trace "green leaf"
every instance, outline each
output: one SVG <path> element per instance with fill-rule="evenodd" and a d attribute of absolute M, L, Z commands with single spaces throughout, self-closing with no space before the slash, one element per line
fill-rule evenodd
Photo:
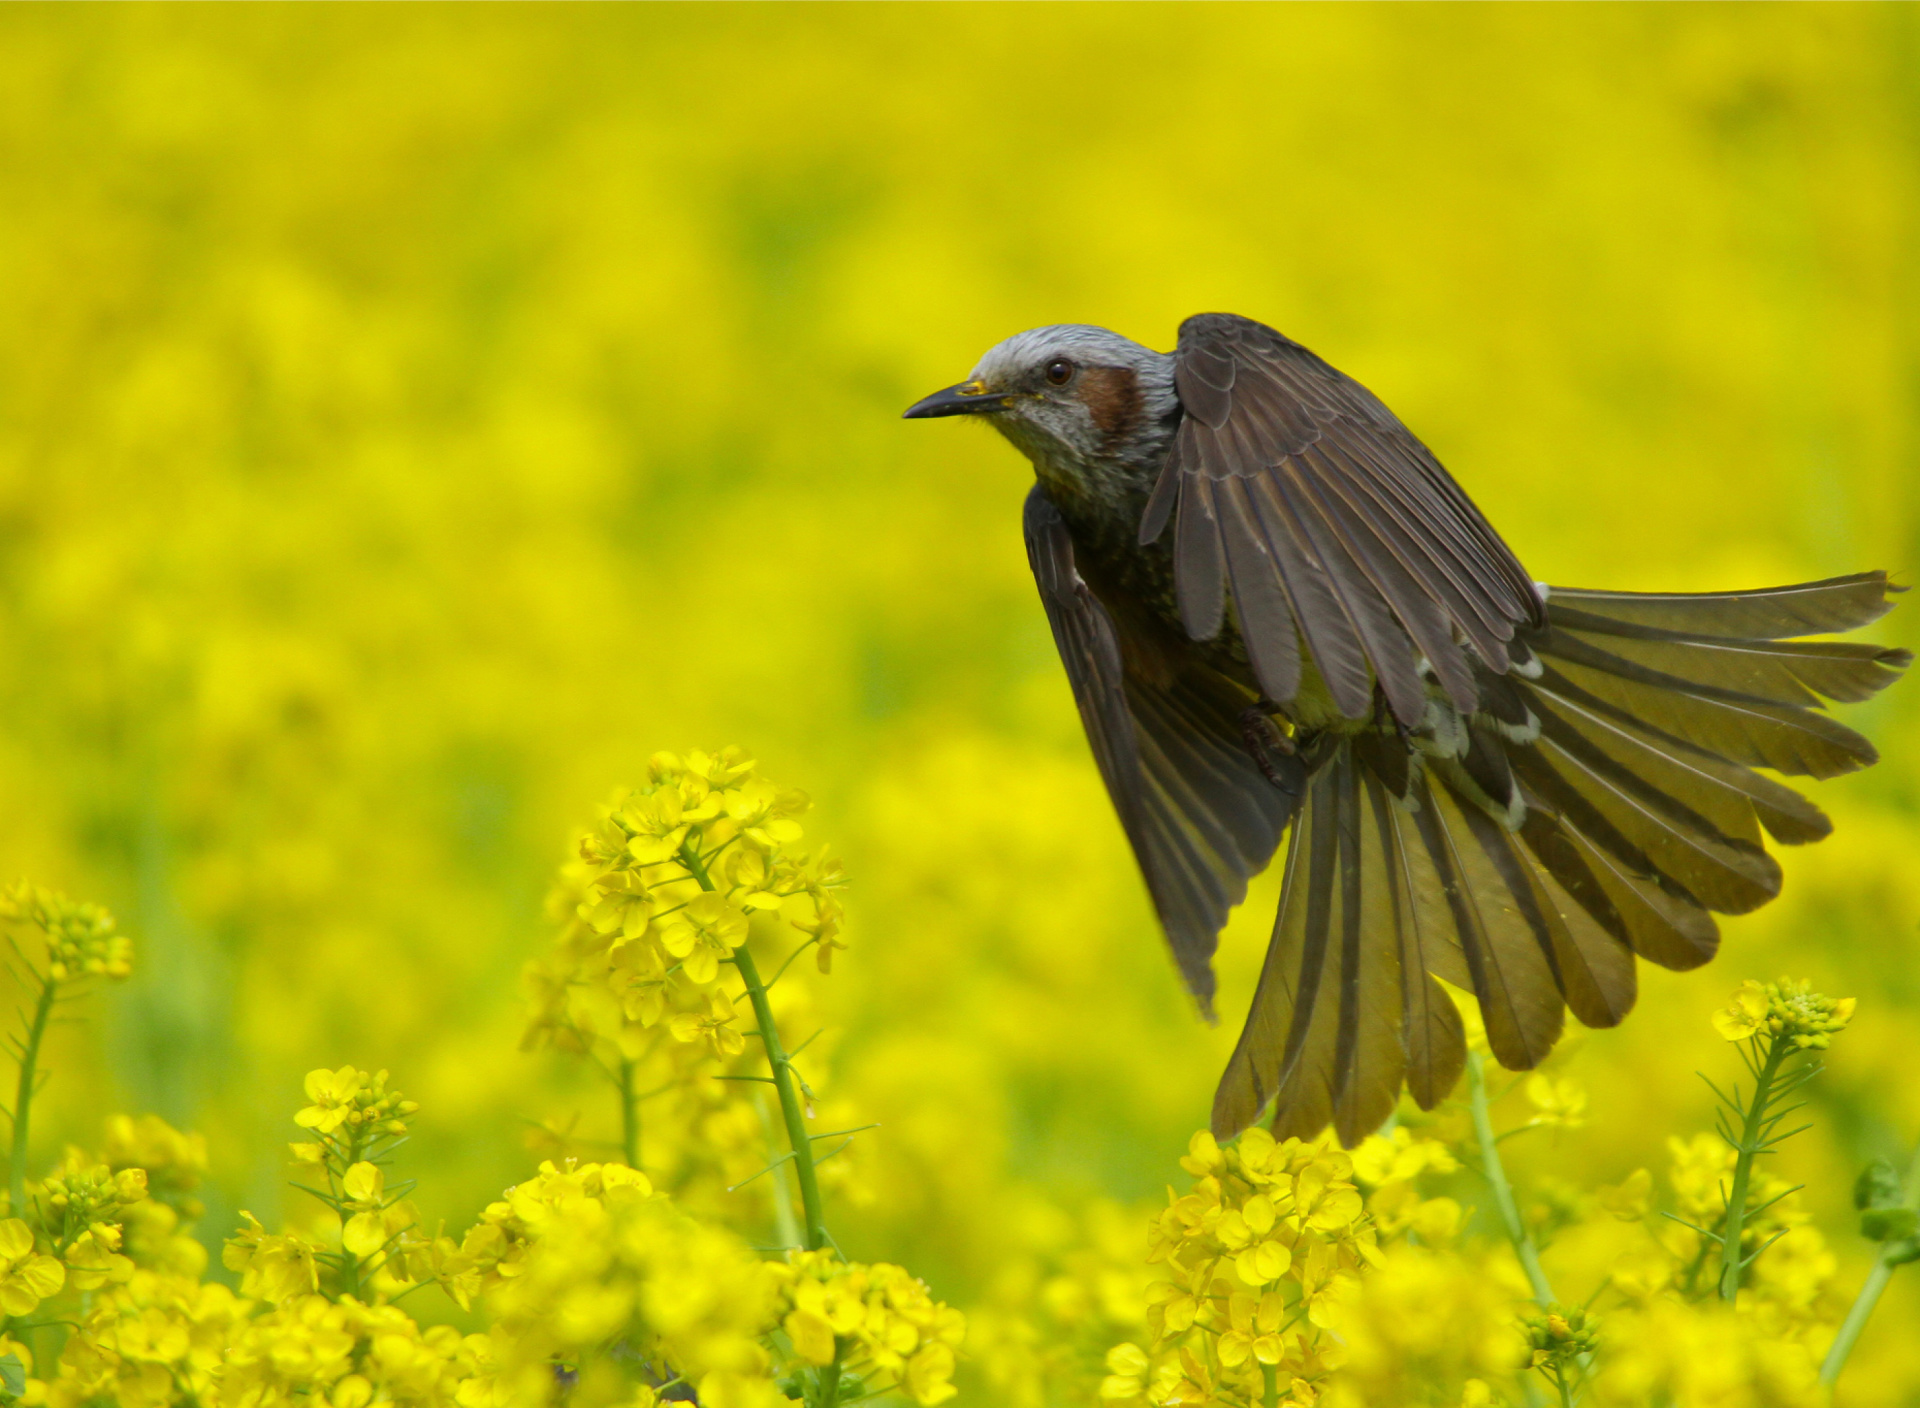
<path fill-rule="evenodd" d="M 0 1397 L 10 1400 L 16 1400 L 24 1394 L 26 1383 L 26 1369 L 17 1353 L 10 1352 L 0 1358 Z"/>
<path fill-rule="evenodd" d="M 1904 1241 L 1891 1244 L 1883 1250 L 1882 1256 L 1887 1265 L 1894 1266 L 1920 1260 L 1920 1238 L 1910 1237 Z"/>
<path fill-rule="evenodd" d="M 1862 1171 L 1853 1189 L 1854 1206 L 1861 1211 L 1899 1207 L 1903 1201 L 1902 1179 L 1899 1171 L 1891 1161 L 1881 1157 Z"/>

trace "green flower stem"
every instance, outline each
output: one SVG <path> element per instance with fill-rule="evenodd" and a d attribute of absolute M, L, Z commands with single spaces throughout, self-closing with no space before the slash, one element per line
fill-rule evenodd
<path fill-rule="evenodd" d="M 1485 1059 L 1477 1052 L 1469 1051 L 1468 1058 L 1471 1115 L 1478 1143 L 1483 1175 L 1491 1190 L 1506 1231 L 1529 1281 L 1535 1299 L 1544 1311 L 1554 1305 L 1554 1296 L 1539 1259 L 1538 1251 L 1522 1220 L 1501 1160 L 1491 1122 L 1484 1067 Z"/>
<path fill-rule="evenodd" d="M 745 943 L 734 950 L 731 960 L 742 977 L 758 1026 L 758 1031 L 777 1092 L 802 1202 L 806 1250 L 821 1250 L 833 1244 L 826 1228 L 813 1151 L 794 1068 L 778 1033 L 765 984 Z M 834 1408 L 838 1403 L 841 1369 L 837 1354 L 834 1362 L 816 1371 L 813 1408 Z M 691 848 L 683 846 L 679 857 L 704 890 L 715 891 L 704 864 Z"/>
<path fill-rule="evenodd" d="M 13 1108 L 10 1174 L 10 1212 L 13 1217 L 23 1217 L 26 1204 L 25 1187 L 28 1154 L 30 1105 L 33 1097 L 38 1056 L 59 984 L 50 976 L 41 976 L 41 987 L 28 1033 L 22 1047 L 15 1104 Z"/>
<path fill-rule="evenodd" d="M 1787 1036 L 1775 1036 L 1764 1061 L 1757 1071 L 1753 1096 L 1744 1113 L 1742 1136 L 1736 1147 L 1737 1158 L 1728 1195 L 1726 1216 L 1721 1241 L 1721 1271 L 1718 1289 L 1722 1300 L 1731 1303 L 1736 1299 L 1744 1268 L 1741 1251 L 1746 1205 L 1755 1157 L 1766 1144 L 1765 1134 L 1777 1080 L 1786 1059 L 1798 1049 Z"/>
<path fill-rule="evenodd" d="M 628 1167 L 637 1170 L 640 1166 L 640 1111 L 635 1086 L 635 1063 L 630 1059 L 623 1058 L 620 1063 L 618 1077 L 622 1119 L 622 1148 L 624 1160 Z"/>
<path fill-rule="evenodd" d="M 1828 1388 L 1835 1384 L 1846 1361 L 1891 1278 L 1895 1268 L 1887 1262 L 1883 1249 L 1839 1329 L 1819 1372 L 1819 1382 Z"/>
<path fill-rule="evenodd" d="M 793 1211 L 794 1191 L 789 1180 L 789 1174 L 784 1165 L 774 1170 L 769 1180 L 769 1186 L 778 1236 L 783 1247 L 798 1247 L 801 1243 L 802 1235 Z M 755 1106 L 770 1147 L 774 1141 L 773 1121 L 762 1092 L 755 1092 Z"/>
<path fill-rule="evenodd" d="M 805 1225 L 805 1247 L 817 1251 L 832 1244 L 826 1228 L 811 1144 L 805 1125 L 804 1112 L 792 1063 L 783 1046 L 771 1010 L 767 989 L 745 944 L 733 951 L 732 960 L 743 979 L 754 1013 L 779 1100 L 801 1195 Z M 680 859 L 704 890 L 712 892 L 716 889 L 700 857 L 690 847 L 682 845 Z"/>
<path fill-rule="evenodd" d="M 840 1343 L 836 1338 L 836 1355 L 832 1363 L 818 1369 L 818 1395 L 815 1401 L 824 1408 L 833 1408 L 838 1399 L 842 1368 L 840 1358 Z"/>
<path fill-rule="evenodd" d="M 804 1111 L 790 1057 L 785 1052 L 773 1018 L 767 992 L 748 949 L 743 945 L 733 953 L 733 961 L 742 977 L 759 1026 L 759 1032 L 775 1082 L 801 1196 L 805 1228 L 805 1245 L 808 1250 L 819 1250 L 831 1245 L 826 1228 L 811 1142 L 805 1126 Z"/>
<path fill-rule="evenodd" d="M 1874 1265 L 1840 1327 L 1819 1372 L 1819 1382 L 1831 1388 L 1836 1382 L 1848 1358 L 1893 1274 L 1897 1264 L 1892 1259 L 1908 1239 L 1898 1239 L 1883 1245 Z M 1916 1146 L 1905 1179 L 1905 1206 L 1920 1211 L 1920 1146 Z"/>

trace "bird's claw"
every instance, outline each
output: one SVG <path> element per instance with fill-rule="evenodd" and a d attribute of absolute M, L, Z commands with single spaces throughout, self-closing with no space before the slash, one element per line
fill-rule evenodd
<path fill-rule="evenodd" d="M 1291 757 L 1296 752 L 1293 741 L 1275 722 L 1267 711 L 1258 704 L 1243 711 L 1239 719 L 1243 742 L 1249 755 L 1270 783 L 1289 794 L 1296 790 L 1294 784 L 1282 777 L 1273 762 L 1273 753 Z"/>

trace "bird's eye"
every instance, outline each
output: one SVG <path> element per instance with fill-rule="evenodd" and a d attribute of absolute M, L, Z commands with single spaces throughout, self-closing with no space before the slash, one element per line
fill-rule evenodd
<path fill-rule="evenodd" d="M 1074 363 L 1065 359 L 1055 359 L 1046 365 L 1045 374 L 1047 381 L 1056 386 L 1063 385 L 1071 379 L 1074 371 Z"/>

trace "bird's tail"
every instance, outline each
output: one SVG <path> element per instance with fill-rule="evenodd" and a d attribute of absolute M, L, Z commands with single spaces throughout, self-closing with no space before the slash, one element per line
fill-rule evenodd
<path fill-rule="evenodd" d="M 1448 1095 L 1466 1059 L 1461 1018 L 1439 980 L 1475 995 L 1494 1057 L 1513 1070 L 1537 1065 L 1559 1036 L 1567 1008 L 1587 1027 L 1617 1024 L 1635 1001 L 1635 955 L 1675 970 L 1706 963 L 1719 943 L 1712 913 L 1743 914 L 1777 895 L 1781 875 L 1761 836 L 1794 845 L 1824 838 L 1832 824 L 1809 800 L 1757 770 L 1822 779 L 1869 765 L 1878 756 L 1866 739 L 1827 716 L 1822 701 L 1864 701 L 1909 664 L 1910 652 L 1845 641 L 1802 639 L 1853 630 L 1889 609 L 1884 572 L 1761 591 L 1678 595 L 1550 589 L 1545 627 L 1517 638 L 1513 672 L 1484 677 L 1479 711 L 1464 718 L 1437 702 L 1424 728 L 1403 735 L 1383 711 L 1373 731 L 1299 740 L 1313 773 L 1290 839 L 1278 917 L 1247 1023 L 1215 1098 L 1212 1127 L 1222 1137 L 1251 1124 L 1271 1100 L 1275 1135 L 1310 1136 L 1331 1123 L 1350 1147 L 1388 1117 L 1403 1082 L 1424 1109 Z"/>

